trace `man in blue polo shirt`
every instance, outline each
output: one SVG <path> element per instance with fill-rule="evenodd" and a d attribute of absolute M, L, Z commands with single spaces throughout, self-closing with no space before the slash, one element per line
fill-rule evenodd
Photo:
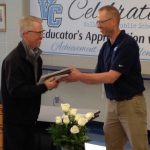
<path fill-rule="evenodd" d="M 80 81 L 87 84 L 95 84 L 104 83 L 107 99 L 108 97 L 108 107 L 106 120 L 104 125 L 104 129 L 106 145 L 107 150 L 123 150 L 126 142 L 129 141 L 132 148 L 132 150 L 148 150 L 147 127 L 147 113 L 145 99 L 142 93 L 145 90 L 141 73 L 141 67 L 139 57 L 139 48 L 135 40 L 124 31 L 119 29 L 120 15 L 118 11 L 115 7 L 111 6 L 105 6 L 99 9 L 97 20 L 97 26 L 100 30 L 103 35 L 107 36 L 108 40 L 104 43 L 101 49 L 98 57 L 98 61 L 96 69 L 96 73 L 82 73 L 77 69 L 73 67 L 72 72 L 69 77 L 63 79 L 68 82 Z"/>

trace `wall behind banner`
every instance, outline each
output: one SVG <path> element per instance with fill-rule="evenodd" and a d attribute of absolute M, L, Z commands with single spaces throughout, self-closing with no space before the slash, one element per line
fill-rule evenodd
<path fill-rule="evenodd" d="M 0 68 L 1 70 L 1 65 L 4 58 L 17 44 L 20 39 L 18 30 L 19 26 L 18 25 L 18 21 L 23 15 L 28 14 L 29 10 L 28 11 L 29 5 L 30 4 L 23 0 L 12 0 L 14 1 L 6 0 L 0 0 L 0 4 L 6 4 L 6 32 L 0 32 Z M 1 73 L 0 76 L 1 78 Z"/>
<path fill-rule="evenodd" d="M 60 0 L 55 1 L 51 0 L 44 1 L 42 0 L 30 0 L 30 14 L 37 16 L 42 18 L 45 31 L 43 37 L 43 41 L 41 47 L 43 51 L 44 64 L 46 65 L 61 66 L 65 67 L 71 64 L 76 66 L 80 68 L 94 69 L 97 60 L 97 56 L 102 45 L 107 38 L 102 36 L 102 35 L 96 27 L 96 20 L 98 9 L 104 5 L 113 5 L 118 8 L 121 15 L 121 19 L 120 28 L 125 29 L 127 33 L 137 40 L 140 48 L 140 55 L 142 66 L 142 74 L 150 75 L 150 69 L 148 69 L 150 62 L 150 46 L 149 48 L 150 41 L 150 37 L 148 32 L 147 32 L 150 28 L 150 15 L 149 0 L 145 0 L 137 4 L 135 0 L 133 0 L 130 4 L 125 1 L 121 0 L 92 0 L 94 1 L 86 0 L 71 0 L 67 2 Z"/>

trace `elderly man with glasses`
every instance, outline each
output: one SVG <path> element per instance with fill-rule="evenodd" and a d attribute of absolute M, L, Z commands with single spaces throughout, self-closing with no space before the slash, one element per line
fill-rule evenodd
<path fill-rule="evenodd" d="M 41 95 L 47 91 L 56 87 L 57 87 L 58 83 L 55 78 L 51 78 L 46 80 L 41 84 L 37 84 L 41 76 L 42 72 L 42 60 L 40 56 L 41 52 L 39 48 L 41 43 L 43 30 L 42 23 L 42 19 L 32 16 L 27 16 L 20 20 L 20 35 L 22 39 L 14 50 L 13 49 L 4 60 L 2 66 L 1 88 L 2 96 L 2 101 L 4 113 L 4 150 L 34 150 L 34 134 L 36 122 L 39 114 L 41 101 Z"/>

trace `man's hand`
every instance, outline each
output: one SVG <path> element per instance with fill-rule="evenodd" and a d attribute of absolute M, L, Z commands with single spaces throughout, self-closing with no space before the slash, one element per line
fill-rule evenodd
<path fill-rule="evenodd" d="M 80 77 L 82 74 L 79 69 L 75 68 L 76 67 L 71 67 L 71 73 L 66 77 L 61 78 L 59 81 L 71 82 L 75 82 L 80 80 Z"/>
<path fill-rule="evenodd" d="M 54 78 L 56 77 L 52 77 L 47 79 L 44 81 L 44 83 L 46 86 L 48 90 L 50 90 L 54 88 L 58 88 L 57 87 L 59 83 L 59 81 Z"/>

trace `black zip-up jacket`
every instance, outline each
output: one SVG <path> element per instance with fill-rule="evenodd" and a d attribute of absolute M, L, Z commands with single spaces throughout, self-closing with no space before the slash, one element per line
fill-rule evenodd
<path fill-rule="evenodd" d="M 21 41 L 16 48 L 5 58 L 2 64 L 1 84 L 2 100 L 4 116 L 4 123 L 13 123 L 17 124 L 26 123 L 34 123 L 37 119 L 39 114 L 41 101 L 41 94 L 48 90 L 44 84 L 37 85 L 37 82 L 39 79 L 42 73 L 42 60 L 40 56 L 38 57 L 37 62 L 37 80 L 36 82 L 35 79 L 34 67 L 33 66 L 26 58 L 26 53 L 22 43 Z"/>

